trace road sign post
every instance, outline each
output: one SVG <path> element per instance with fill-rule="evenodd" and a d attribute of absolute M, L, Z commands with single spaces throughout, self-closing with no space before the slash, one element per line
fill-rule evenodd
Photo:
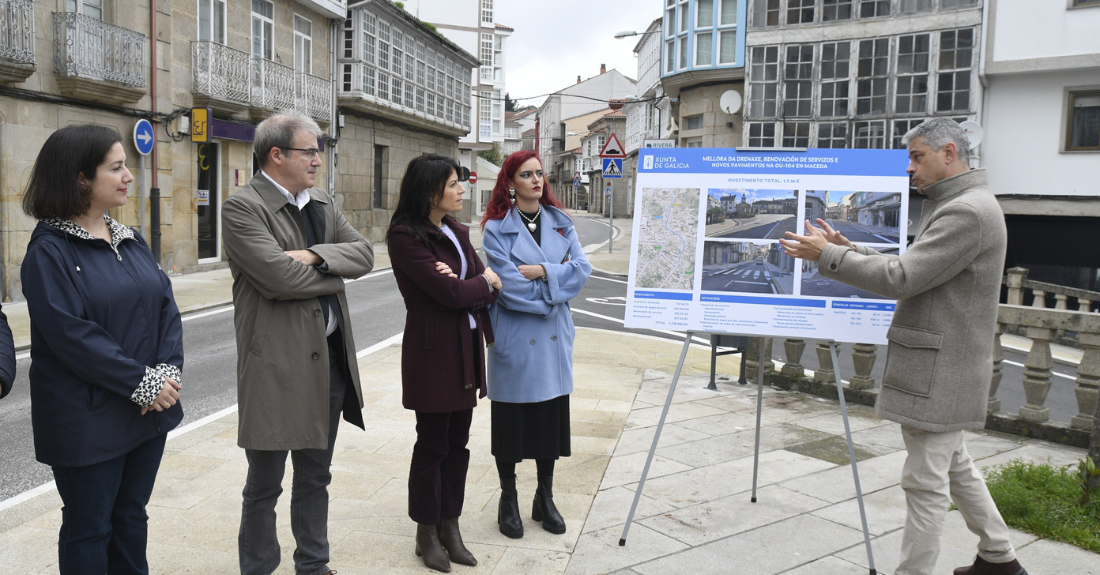
<path fill-rule="evenodd" d="M 604 179 L 614 180 L 622 178 L 623 168 L 623 160 L 626 156 L 624 149 L 616 134 L 612 132 L 600 153 L 603 166 L 602 175 Z M 608 186 L 609 228 L 609 240 L 608 245 L 609 253 L 613 253 L 613 242 L 614 228 L 613 224 L 614 194 L 613 183 L 609 181 Z"/>

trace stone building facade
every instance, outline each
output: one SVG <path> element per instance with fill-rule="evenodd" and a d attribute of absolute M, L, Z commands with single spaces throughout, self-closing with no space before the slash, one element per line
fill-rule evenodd
<path fill-rule="evenodd" d="M 149 0 L 0 0 L 0 150 L 0 299 L 23 300 L 18 272 L 35 222 L 22 213 L 20 201 L 38 151 L 52 131 L 71 124 L 92 123 L 108 126 L 122 134 L 129 168 L 135 176 L 127 205 L 112 211 L 112 217 L 143 232 L 167 273 L 182 273 L 224 267 L 219 207 L 259 169 L 251 151 L 255 124 L 278 110 L 296 109 L 314 118 L 325 132 L 316 184 L 333 195 L 362 234 L 379 241 L 389 220 L 405 165 L 413 157 L 429 150 L 457 157 L 458 139 L 469 133 L 470 79 L 481 62 L 388 0 L 348 3 L 344 0 L 158 0 L 153 15 Z M 134 145 L 134 125 L 140 117 L 154 122 L 155 156 L 140 156 Z M 190 120 L 193 108 L 209 109 L 208 141 L 192 142 Z M 367 13 L 374 14 L 374 36 L 367 35 Z M 372 72 L 374 93 L 364 90 Z"/>

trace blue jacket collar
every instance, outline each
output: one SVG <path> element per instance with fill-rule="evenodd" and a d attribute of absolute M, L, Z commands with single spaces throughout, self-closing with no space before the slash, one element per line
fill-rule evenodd
<path fill-rule="evenodd" d="M 517 235 L 516 240 L 512 243 L 511 254 L 517 260 L 525 264 L 534 265 L 545 263 L 559 264 L 569 255 L 569 243 L 560 231 L 573 226 L 573 221 L 567 214 L 554 207 L 543 205 L 541 216 L 542 231 L 541 236 L 541 246 L 536 243 L 520 218 L 516 208 L 509 209 L 500 225 L 501 233 Z"/>

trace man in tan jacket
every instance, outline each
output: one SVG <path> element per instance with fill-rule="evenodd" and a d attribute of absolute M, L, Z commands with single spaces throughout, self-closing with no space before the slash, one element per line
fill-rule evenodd
<path fill-rule="evenodd" d="M 907 454 L 901 482 L 908 506 L 897 575 L 931 575 L 937 559 L 949 504 L 953 499 L 969 529 L 980 537 L 975 564 L 954 570 L 955 575 L 1026 575 L 1008 539 L 1009 532 L 964 444 L 963 429 L 984 427 L 987 397 L 991 382 L 993 345 L 1007 238 L 1003 214 L 988 184 L 984 169 L 970 170 L 967 135 L 953 119 L 937 118 L 922 123 L 903 136 L 911 158 L 908 172 L 919 192 L 928 197 L 913 244 L 899 257 L 853 244 L 820 219 L 821 229 L 806 223 L 807 235 L 787 234 L 788 239 L 780 241 L 789 255 L 817 262 L 820 274 L 899 301 L 889 330 L 886 367 L 876 409 L 880 416 L 900 423 Z"/>
<path fill-rule="evenodd" d="M 254 147 L 261 169 L 248 184 L 225 201 L 223 208 L 224 245 L 233 279 L 234 318 L 238 355 L 239 445 L 245 449 L 249 467 L 244 491 L 239 541 L 241 575 L 271 575 L 281 562 L 275 514 L 288 452 L 295 470 L 291 499 L 291 529 L 297 545 L 294 555 L 296 575 L 330 575 L 327 525 L 331 460 L 341 413 L 346 420 L 363 428 L 362 396 L 343 278 L 358 278 L 373 269 L 373 246 L 350 226 L 326 192 L 314 187 L 315 173 L 321 162 L 317 146 L 321 131 L 312 119 L 294 111 L 270 116 L 256 128 Z"/>

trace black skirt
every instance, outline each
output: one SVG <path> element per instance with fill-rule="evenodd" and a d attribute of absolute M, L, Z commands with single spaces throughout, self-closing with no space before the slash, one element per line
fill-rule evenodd
<path fill-rule="evenodd" d="M 497 401 L 491 401 L 492 432 L 492 455 L 506 461 L 518 462 L 525 459 L 554 459 L 571 456 L 570 434 L 569 395 L 564 395 L 543 402 L 535 403 L 509 403 Z"/>

